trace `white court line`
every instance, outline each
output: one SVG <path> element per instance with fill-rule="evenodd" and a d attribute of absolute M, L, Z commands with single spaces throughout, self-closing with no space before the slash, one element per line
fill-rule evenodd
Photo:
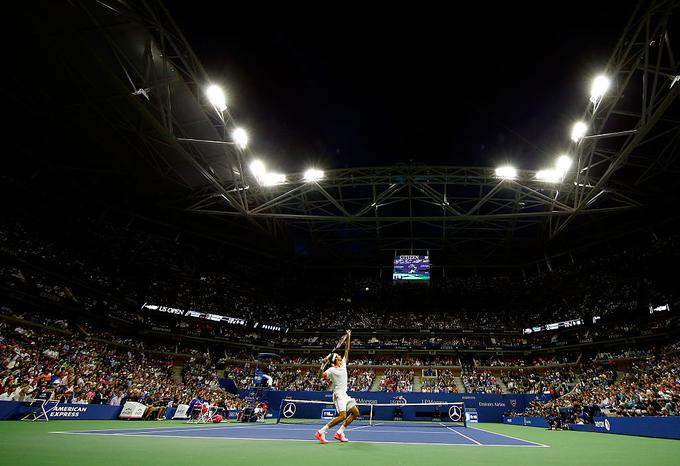
<path fill-rule="evenodd" d="M 398 433 L 420 434 L 423 435 L 437 434 L 444 435 L 450 435 L 449 433 L 444 431 L 440 432 L 436 432 L 430 431 L 427 432 L 419 431 L 399 430 Z M 368 431 L 365 432 L 369 433 L 382 433 L 395 434 L 395 430 L 372 430 Z"/>
<path fill-rule="evenodd" d="M 550 446 L 535 442 L 534 442 L 503 434 L 502 434 L 487 430 L 473 427 L 466 427 L 468 428 L 492 434 L 501 436 L 520 441 L 533 444 L 533 445 L 548 448 Z"/>
<path fill-rule="evenodd" d="M 366 425 L 353 428 L 348 428 L 347 431 L 351 431 L 368 428 L 371 427 L 376 427 L 380 425 L 384 425 L 381 423 L 377 424 L 371 425 Z"/>
<path fill-rule="evenodd" d="M 196 427 L 176 427 L 138 428 L 130 427 L 132 428 L 103 429 L 97 430 L 75 431 L 73 432 L 90 433 L 126 431 L 144 431 L 167 432 L 197 431 L 215 429 L 224 429 L 231 428 L 229 429 L 246 428 L 254 428 L 270 426 L 276 426 L 276 424 L 241 425 L 224 424 L 220 425 L 215 424 L 215 425 Z"/>
<path fill-rule="evenodd" d="M 149 435 L 153 437 L 162 437 L 164 433 L 189 433 L 195 431 L 205 431 L 217 429 L 236 429 L 251 428 L 255 429 L 264 428 L 268 430 L 303 431 L 311 431 L 312 429 L 306 428 L 286 427 L 275 424 L 235 425 L 227 424 L 229 425 L 220 425 L 197 427 L 186 427 L 178 428 L 168 427 L 129 429 L 114 429 L 83 431 L 49 432 L 53 433 L 77 434 L 82 435 L 103 435 L 136 436 L 140 437 L 145 436 L 145 432 L 114 433 L 120 431 L 147 431 L 158 432 L 158 435 Z M 472 427 L 467 428 L 484 432 L 489 434 L 502 436 L 528 444 L 522 446 L 533 446 L 550 448 L 549 446 L 519 438 L 486 430 Z M 443 427 L 471 441 L 480 446 L 485 445 L 465 435 L 442 424 Z M 400 429 L 399 432 L 403 433 L 418 434 L 422 434 L 425 432 L 419 430 L 413 431 Z M 367 432 L 393 434 L 394 430 L 372 430 Z M 347 429 L 352 431 L 371 427 L 376 428 L 381 423 L 374 426 L 361 426 Z M 442 434 L 449 435 L 448 432 L 439 432 L 430 430 L 426 434 Z M 404 443 L 411 444 L 406 442 L 373 442 L 367 441 L 364 443 Z M 189 436 L 186 438 L 216 438 L 214 437 Z M 180 437 L 182 436 L 169 435 L 166 437 Z M 426 443 L 412 443 L 421 445 Z"/>
<path fill-rule="evenodd" d="M 111 434 L 80 432 L 57 431 L 48 433 L 53 434 L 80 435 L 95 435 L 115 437 L 129 437 L 178 438 L 196 439 L 227 440 L 262 441 L 310 442 L 319 443 L 318 440 L 308 439 L 282 439 L 266 438 L 234 437 L 214 437 L 194 436 L 172 435 L 165 436 L 161 435 L 143 434 Z M 385 444 L 416 445 L 422 446 L 425 445 L 431 445 L 457 447 L 461 446 L 474 447 L 512 447 L 535 448 L 540 447 L 537 445 L 512 445 L 478 444 L 458 444 L 431 442 L 405 442 L 397 441 L 393 442 L 381 441 L 350 441 L 350 443 Z M 343 442 L 332 442 L 332 444 L 339 444 Z"/>
<path fill-rule="evenodd" d="M 190 433 L 196 431 L 224 430 L 229 429 L 258 429 L 268 427 L 266 430 L 282 431 L 300 431 L 313 432 L 313 428 L 305 427 L 290 427 L 273 424 L 261 424 L 257 425 L 217 426 L 175 428 L 158 428 L 153 431 L 154 436 L 164 436 L 165 433 Z M 71 433 L 78 434 L 143 436 L 148 430 L 154 428 L 146 428 L 142 429 L 118 429 L 77 431 L 49 432 L 51 433 Z M 352 428 L 348 428 L 347 431 L 354 431 L 367 428 L 373 428 L 367 433 L 379 433 L 394 434 L 395 430 L 386 430 L 376 429 L 380 425 L 386 425 L 381 423 L 371 426 L 369 425 Z M 421 430 L 406 430 L 400 429 L 396 432 L 414 434 L 429 434 L 450 435 L 449 432 L 435 428 L 436 430 L 423 431 Z M 477 444 L 481 445 L 483 444 L 449 427 L 442 424 L 443 427 Z M 535 443 L 520 439 L 509 437 L 527 443 Z M 479 429 L 475 429 L 486 433 L 495 434 L 495 433 Z"/>
<path fill-rule="evenodd" d="M 478 445 L 483 445 L 483 444 L 461 433 L 443 424 L 440 424 L 444 427 L 452 432 L 453 432 L 473 442 Z"/>
<path fill-rule="evenodd" d="M 117 430 L 87 431 L 67 431 L 49 432 L 52 433 L 65 433 L 103 435 L 119 435 L 116 433 L 120 431 L 120 435 L 141 436 L 150 432 L 134 432 L 134 429 L 119 429 Z M 403 433 L 427 435 L 433 434 L 446 435 L 451 435 L 447 432 L 442 430 L 436 431 L 428 431 L 416 430 L 414 431 L 401 429 L 396 432 Z M 291 427 L 270 427 L 267 431 L 296 431 L 315 432 L 315 429 Z M 166 432 L 179 433 L 197 431 L 207 431 L 211 428 L 207 428 L 199 429 L 181 430 L 176 430 L 168 429 L 158 430 L 157 436 L 164 436 Z M 348 432 L 371 427 L 376 430 L 365 431 L 368 433 L 379 433 L 394 434 L 395 430 L 380 430 L 373 426 L 363 426 L 354 428 L 347 429 Z M 239 426 L 245 428 L 251 427 L 257 430 L 258 426 Z"/>
<path fill-rule="evenodd" d="M 174 427 L 170 426 L 166 427 L 158 427 L 154 428 L 150 427 L 146 428 L 137 428 L 133 427 L 125 428 L 99 429 L 82 431 L 83 432 L 110 432 L 130 430 L 131 431 L 145 431 L 149 430 L 154 431 L 161 431 L 168 432 L 166 431 L 187 430 L 202 430 L 221 427 L 226 427 L 224 426 L 213 425 L 215 426 L 187 427 Z"/>

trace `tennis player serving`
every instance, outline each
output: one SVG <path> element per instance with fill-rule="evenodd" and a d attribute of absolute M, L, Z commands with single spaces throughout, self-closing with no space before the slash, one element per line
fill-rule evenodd
<path fill-rule="evenodd" d="M 343 423 L 334 435 L 334 438 L 342 442 L 347 442 L 348 440 L 344 434 L 346 427 L 350 425 L 360 414 L 359 410 L 356 405 L 356 401 L 347 395 L 347 385 L 348 381 L 347 366 L 348 357 L 350 346 L 350 339 L 351 331 L 347 330 L 347 335 L 345 343 L 345 352 L 342 358 L 337 354 L 333 352 L 328 355 L 324 360 L 326 365 L 330 364 L 329 368 L 323 370 L 322 377 L 330 381 L 333 394 L 333 400 L 336 406 L 337 416 L 315 433 L 315 437 L 323 444 L 328 443 L 324 435 L 333 427 L 341 423 Z"/>

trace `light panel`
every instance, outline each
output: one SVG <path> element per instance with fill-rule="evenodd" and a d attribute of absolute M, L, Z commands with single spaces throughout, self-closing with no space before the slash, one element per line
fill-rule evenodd
<path fill-rule="evenodd" d="M 552 183 L 556 183 L 560 181 L 561 177 L 557 170 L 553 169 L 546 169 L 544 170 L 539 170 L 536 174 L 536 179 L 540 181 Z"/>
<path fill-rule="evenodd" d="M 236 128 L 232 133 L 232 138 L 235 144 L 237 145 L 242 149 L 246 148 L 249 140 L 247 132 L 242 128 Z"/>
<path fill-rule="evenodd" d="M 495 173 L 497 177 L 505 179 L 513 179 L 517 178 L 517 169 L 511 166 L 502 166 L 495 169 Z"/>
<path fill-rule="evenodd" d="M 266 172 L 266 167 L 264 163 L 260 160 L 256 159 L 251 162 L 249 167 L 254 176 L 258 178 L 262 177 Z"/>
<path fill-rule="evenodd" d="M 317 181 L 323 179 L 325 175 L 323 171 L 317 169 L 311 168 L 307 170 L 306 170 L 304 174 L 304 180 L 310 182 Z"/>
<path fill-rule="evenodd" d="M 272 172 L 270 172 L 262 175 L 260 179 L 260 183 L 264 186 L 273 186 L 281 184 L 286 182 L 286 177 L 284 174 Z"/>
<path fill-rule="evenodd" d="M 602 98 L 609 88 L 611 83 L 610 79 L 604 75 L 598 75 L 593 81 L 591 88 L 591 93 L 590 102 L 597 103 Z"/>
<path fill-rule="evenodd" d="M 214 84 L 209 86 L 206 90 L 206 94 L 210 103 L 217 109 L 221 112 L 227 109 L 226 101 L 226 97 L 224 92 L 220 86 Z"/>
<path fill-rule="evenodd" d="M 588 129 L 586 123 L 579 121 L 574 124 L 572 128 L 571 135 L 571 139 L 575 142 L 579 142 L 585 135 Z"/>

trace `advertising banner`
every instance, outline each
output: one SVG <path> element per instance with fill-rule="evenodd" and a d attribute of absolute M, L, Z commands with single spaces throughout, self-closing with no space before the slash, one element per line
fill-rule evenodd
<path fill-rule="evenodd" d="M 680 416 L 674 416 L 663 417 L 653 416 L 641 416 L 639 417 L 595 417 L 592 424 L 570 424 L 569 429 L 579 431 L 641 436 L 650 437 L 680 439 Z M 543 418 L 537 417 L 504 417 L 503 422 L 507 424 L 547 428 L 547 423 Z"/>
<path fill-rule="evenodd" d="M 121 411 L 121 407 L 115 406 L 88 404 L 57 404 L 49 403 L 44 406 L 50 420 L 99 420 L 116 419 Z M 27 402 L 5 401 L 0 401 L 0 420 L 20 419 L 40 408 L 39 404 Z"/>
<path fill-rule="evenodd" d="M 347 393 L 359 403 L 377 404 L 392 403 L 411 403 L 464 402 L 467 409 L 471 408 L 476 410 L 478 422 L 503 422 L 503 414 L 507 411 L 513 410 L 519 412 L 523 411 L 530 402 L 538 399 L 542 400 L 549 399 L 551 395 L 537 394 L 533 395 L 517 394 L 504 394 L 500 395 L 490 394 L 457 394 L 406 392 L 349 392 Z M 328 401 L 329 407 L 333 407 L 331 391 L 265 391 L 263 397 L 268 401 L 270 408 L 274 413 L 277 417 L 283 398 L 306 400 Z M 253 390 L 240 390 L 241 398 L 255 395 Z"/>
<path fill-rule="evenodd" d="M 179 404 L 172 418 L 173 419 L 180 419 L 184 420 L 189 419 L 188 411 L 189 407 L 189 405 L 183 404 Z"/>
<path fill-rule="evenodd" d="M 136 402 L 132 402 L 128 401 L 125 404 L 121 412 L 120 413 L 119 418 L 124 419 L 141 419 L 146 411 L 146 405 Z"/>

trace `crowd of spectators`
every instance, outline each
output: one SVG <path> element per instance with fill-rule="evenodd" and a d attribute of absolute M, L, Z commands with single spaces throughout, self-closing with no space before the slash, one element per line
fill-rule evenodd
<path fill-rule="evenodd" d="M 458 393 L 458 388 L 456 384 L 454 372 L 448 369 L 443 369 L 437 370 L 429 369 L 423 371 L 423 379 L 421 387 L 421 392 L 436 393 Z"/>
<path fill-rule="evenodd" d="M 381 376 L 379 384 L 379 391 L 388 392 L 404 392 L 413 391 L 414 375 L 414 371 L 411 369 L 404 369 L 388 368 Z"/>
<path fill-rule="evenodd" d="M 664 416 L 680 414 L 680 357 L 676 354 L 649 354 L 645 357 L 635 360 L 618 376 L 616 371 L 610 364 L 594 360 L 582 369 L 579 382 L 570 393 L 544 403 L 539 401 L 532 402 L 523 414 L 527 416 L 554 417 L 558 416 L 566 422 L 589 423 L 594 415 L 603 414 L 610 416 Z"/>
<path fill-rule="evenodd" d="M 519 278 L 497 277 L 446 277 L 434 283 L 430 290 L 410 298 L 398 289 L 376 279 L 365 278 L 348 280 L 325 295 L 322 306 L 302 290 L 296 294 L 277 289 L 275 281 L 267 280 L 270 289 L 263 293 L 253 268 L 239 263 L 239 273 L 191 262 L 191 254 L 174 241 L 144 232 L 130 229 L 117 230 L 106 224 L 87 225 L 88 236 L 74 245 L 62 238 L 58 242 L 38 229 L 26 227 L 21 221 L 9 219 L 0 228 L 0 253 L 35 263 L 44 273 L 21 266 L 1 267 L 0 276 L 8 287 L 25 287 L 47 299 L 75 304 L 90 310 L 103 305 L 108 312 L 128 311 L 146 302 L 187 310 L 196 310 L 296 328 L 400 328 L 440 330 L 462 328 L 519 329 L 561 320 L 594 316 L 605 318 L 617 312 L 625 313 L 646 308 L 650 299 L 664 304 L 674 299 L 663 280 L 635 276 L 643 267 L 633 267 L 662 255 L 674 245 L 672 237 L 653 242 L 649 249 L 632 257 L 626 252 L 606 257 L 592 258 L 582 264 L 557 267 L 551 272 Z M 425 344 L 468 346 L 482 343 L 471 337 L 430 337 Z M 506 346 L 521 346 L 525 339 L 514 337 L 496 337 L 486 344 Z M 204 331 L 228 336 L 234 329 L 213 323 L 204 325 Z M 200 323 L 177 320 L 172 327 L 193 331 Z M 595 330 L 583 337 L 594 338 L 612 334 L 612 329 Z M 418 311 L 402 311 L 409 299 L 419 302 Z M 625 335 L 632 330 L 623 326 L 613 332 Z M 382 343 L 397 346 L 411 343 L 395 340 Z M 318 285 L 314 280 L 308 280 L 310 289 Z M 140 318 L 147 321 L 148 313 Z"/>
<path fill-rule="evenodd" d="M 523 366 L 527 363 L 523 357 L 509 357 L 487 356 L 482 356 L 480 357 L 475 357 L 473 360 L 476 367 L 500 367 L 519 366 Z"/>
<path fill-rule="evenodd" d="M 351 369 L 348 374 L 348 387 L 350 390 L 362 392 L 369 391 L 373 383 L 375 376 L 375 371 L 371 369 L 360 369 Z"/>
<path fill-rule="evenodd" d="M 549 393 L 558 396 L 562 394 L 568 393 L 576 382 L 576 375 L 572 368 L 562 368 L 542 371 L 534 369 L 522 369 L 510 371 L 504 371 L 501 376 L 501 381 L 506 385 L 508 393 Z"/>
<path fill-rule="evenodd" d="M 285 364 L 276 362 L 276 364 L 264 365 L 260 367 L 267 376 L 271 378 L 271 382 L 265 382 L 265 386 L 278 390 L 297 390 L 302 391 L 327 390 L 329 386 L 328 380 L 322 378 L 317 364 L 316 368 L 292 367 Z M 349 368 L 348 375 L 348 389 L 354 391 L 368 391 L 372 385 L 376 372 L 370 368 Z M 227 367 L 225 375 L 234 380 L 238 388 L 250 388 L 254 387 L 255 364 L 247 363 L 242 366 L 234 365 Z"/>
<path fill-rule="evenodd" d="M 465 389 L 466 393 L 498 394 L 503 393 L 502 389 L 495 376 L 489 372 L 483 371 L 476 371 L 474 368 L 464 367 L 464 371 L 462 375 L 462 382 Z"/>
<path fill-rule="evenodd" d="M 607 360 L 626 359 L 639 358 L 644 357 L 650 354 L 650 349 L 621 348 L 617 349 L 599 352 L 594 359 L 599 360 Z"/>
<path fill-rule="evenodd" d="M 77 333 L 67 320 L 23 312 L 13 317 L 56 329 L 49 331 L 0 319 L 0 399 L 26 400 L 41 392 L 50 392 L 52 397 L 75 403 L 118 404 L 127 400 L 138 400 L 145 403 L 185 403 L 195 397 L 209 398 L 234 405 L 239 403 L 220 389 L 217 377 L 221 363 L 230 360 L 253 360 L 252 352 L 238 349 L 217 361 L 209 352 L 187 349 L 192 356 L 186 363 L 179 380 L 173 375 L 171 358 L 143 351 L 140 344 L 128 338 L 116 341 L 111 335 L 97 335 L 107 337 L 117 345 L 123 344 L 135 349 L 124 350 L 94 339 L 87 324 L 81 322 Z M 579 367 L 549 367 L 560 359 L 555 356 L 543 359 L 547 369 L 526 368 L 503 372 L 501 379 L 510 393 L 544 393 L 553 395 L 550 402 L 543 404 L 533 403 L 525 414 L 543 416 L 565 407 L 575 422 L 587 422 L 594 409 L 620 416 L 677 414 L 680 391 L 680 344 L 674 342 L 658 352 L 653 349 L 621 349 L 599 354 Z M 292 367 L 284 360 L 266 369 L 273 381 L 272 388 L 291 390 L 327 390 L 327 382 L 319 377 L 318 368 Z M 465 365 L 462 381 L 467 393 L 501 393 L 496 375 Z M 454 372 L 449 369 L 422 368 L 422 392 L 448 393 L 457 391 Z M 380 377 L 378 389 L 384 391 L 413 391 L 414 370 L 389 367 Z M 376 373 L 372 368 L 356 367 L 350 369 L 349 390 L 364 391 L 371 389 Z M 254 363 L 248 362 L 227 372 L 243 389 L 252 386 Z M 632 359 L 619 379 L 610 359 Z M 387 363 L 391 356 L 383 355 L 362 361 L 359 357 L 352 363 Z M 415 366 L 420 356 L 400 356 L 396 362 Z M 2 307 L 3 314 L 8 314 L 9 308 Z M 153 351 L 163 351 L 162 345 Z"/>
<path fill-rule="evenodd" d="M 677 326 L 677 318 L 667 310 L 649 317 L 644 326 L 630 316 L 656 304 L 674 303 L 677 298 L 664 275 L 650 273 L 649 262 L 673 252 L 678 238 L 659 239 L 644 250 L 593 258 L 581 264 L 557 267 L 550 273 L 518 277 L 445 277 L 421 293 L 403 292 L 376 278 L 350 278 L 325 295 L 323 300 L 299 298 L 314 293 L 283 293 L 274 281 L 266 290 L 249 267 L 238 272 L 193 261 L 191 254 L 172 241 L 132 229 L 121 231 L 103 223 L 86 229 L 75 248 L 66 238 L 55 239 L 18 221 L 5 221 L 0 228 L 0 253 L 11 260 L 0 268 L 0 287 L 16 295 L 26 293 L 51 303 L 73 307 L 160 332 L 219 337 L 245 343 L 328 347 L 336 342 L 337 336 L 253 330 L 252 322 L 284 325 L 293 328 L 413 329 L 425 331 L 401 335 L 358 335 L 352 340 L 356 348 L 387 348 L 401 354 L 353 356 L 352 364 L 415 367 L 464 366 L 456 355 L 425 356 L 404 354 L 409 348 L 512 347 L 602 340 L 649 334 L 653 330 Z M 179 402 L 198 395 L 226 399 L 217 382 L 221 361 L 240 361 L 227 369 L 240 387 L 252 386 L 253 354 L 246 350 L 230 351 L 220 360 L 184 341 L 171 344 L 145 340 L 62 318 L 23 312 L 15 317 L 66 332 L 43 334 L 41 330 L 0 322 L 0 397 L 18 399 L 40 390 L 70 401 L 110 403 L 128 399 Z M 555 398 L 549 407 L 592 406 L 620 415 L 677 414 L 678 358 L 639 348 L 602 349 L 594 361 L 633 359 L 627 373 L 617 380 L 613 368 L 589 361 L 577 369 L 564 367 L 536 370 L 533 366 L 563 365 L 577 360 L 565 353 L 543 357 L 475 356 L 462 375 L 463 386 L 468 393 L 500 393 L 503 382 L 509 392 L 551 393 Z M 270 369 L 273 389 L 326 389 L 315 368 L 293 366 L 318 364 L 317 355 L 286 356 Z M 426 331 L 470 328 L 499 330 L 518 329 L 573 318 L 585 318 L 586 325 L 563 332 L 539 332 L 524 336 L 431 334 Z M 238 326 L 140 309 L 144 302 L 248 319 L 248 326 Z M 379 378 L 380 391 L 410 391 L 414 385 L 413 369 L 391 366 Z M 456 391 L 453 372 L 440 369 L 423 378 L 423 391 Z M 352 367 L 349 386 L 359 391 L 371 388 L 376 376 L 373 368 Z M 190 354 L 193 359 L 178 379 L 172 372 L 171 353 Z M 589 325 L 593 316 L 602 318 L 596 325 Z M 525 367 L 499 372 L 496 368 Z M 133 374 L 132 368 L 145 368 Z"/>
<path fill-rule="evenodd" d="M 186 403 L 196 397 L 223 402 L 227 395 L 220 389 L 211 384 L 215 377 L 203 374 L 190 374 L 184 382 L 173 379 L 173 361 L 167 357 L 150 355 L 142 351 L 130 350 L 126 351 L 93 341 L 89 337 L 78 334 L 61 334 L 18 326 L 14 327 L 5 321 L 0 321 L 0 399 L 22 401 L 34 398 L 41 393 L 49 394 L 50 398 L 57 399 L 65 402 L 120 405 L 127 400 L 136 401 L 149 405 L 155 403 Z"/>

